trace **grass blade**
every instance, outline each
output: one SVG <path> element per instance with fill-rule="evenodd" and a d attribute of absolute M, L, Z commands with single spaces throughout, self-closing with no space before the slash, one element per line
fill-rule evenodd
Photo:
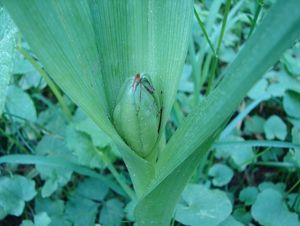
<path fill-rule="evenodd" d="M 300 144 L 297 144 L 279 141 L 261 140 L 249 140 L 245 141 L 232 141 L 216 142 L 213 146 L 213 147 L 232 146 L 236 145 L 240 146 L 249 147 L 262 147 L 269 148 L 267 147 L 280 148 L 291 148 L 295 149 L 300 148 Z"/>

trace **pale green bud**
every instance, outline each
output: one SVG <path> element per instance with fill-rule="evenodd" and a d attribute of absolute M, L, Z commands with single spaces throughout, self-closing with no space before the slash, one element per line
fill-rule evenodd
<path fill-rule="evenodd" d="M 147 157 L 153 149 L 157 141 L 160 119 L 160 110 L 158 98 L 156 96 L 154 88 L 150 79 L 147 75 L 141 75 L 137 74 L 137 75 L 126 80 L 119 93 L 116 106 L 114 110 L 113 117 L 115 127 L 119 134 L 124 140 L 136 153 L 142 157 Z"/>

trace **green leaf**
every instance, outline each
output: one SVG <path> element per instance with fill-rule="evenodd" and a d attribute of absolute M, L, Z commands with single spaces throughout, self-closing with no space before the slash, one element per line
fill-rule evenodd
<path fill-rule="evenodd" d="M 192 72 L 192 66 L 188 64 L 185 64 L 183 68 L 183 72 L 179 83 L 178 90 L 179 91 L 187 93 L 192 93 L 194 89 L 194 83 L 190 81 L 190 79 Z"/>
<path fill-rule="evenodd" d="M 63 226 L 71 226 L 71 224 L 70 222 L 66 220 L 65 213 L 65 206 L 63 201 L 59 199 L 51 200 L 52 199 L 42 198 L 39 195 L 35 200 L 35 212 L 39 213 L 42 212 L 46 212 L 49 217 L 51 218 L 51 223 L 48 225 L 51 226 L 58 226 L 56 225 Z"/>
<path fill-rule="evenodd" d="M 121 151 L 130 171 L 134 168 L 136 172 L 133 180 L 138 190 L 147 183 L 143 180 L 139 180 L 134 178 L 148 178 L 153 174 L 152 169 L 147 163 L 132 152 L 124 143 L 116 133 L 114 128 L 108 117 L 110 113 L 107 102 L 105 90 L 107 86 L 103 82 L 103 76 L 104 67 L 99 55 L 103 53 L 98 51 L 95 34 L 89 5 L 87 1 L 30 1 L 26 0 L 21 2 L 17 1 L 8 1 L 4 0 L 3 3 L 19 28 L 24 35 L 31 48 L 45 67 L 47 71 L 53 79 L 72 100 L 84 110 L 96 123 L 99 126 L 121 146 Z M 113 14 L 107 14 L 103 21 L 109 20 L 109 17 Z M 104 47 L 111 47 L 115 45 L 110 43 L 106 43 Z M 98 1 L 105 5 L 110 2 L 104 1 Z M 123 21 L 124 15 L 121 14 L 120 20 Z M 112 77 L 111 74 L 106 74 L 106 77 Z M 112 12 L 115 12 L 115 8 L 111 8 Z M 114 41 L 113 37 L 107 40 Z M 131 23 L 129 27 L 134 27 Z M 34 28 L 31 24 L 35 24 Z"/>
<path fill-rule="evenodd" d="M 284 201 L 283 196 L 279 192 L 272 189 L 267 189 L 259 194 L 254 204 L 251 209 L 251 213 L 254 218 L 258 222 L 263 225 L 274 226 L 280 226 L 284 225 L 295 226 L 299 226 L 300 222 L 297 214 L 290 211 Z"/>
<path fill-rule="evenodd" d="M 92 143 L 96 148 L 97 146 L 97 150 L 101 149 L 101 151 L 106 151 L 106 155 L 111 156 L 113 158 L 116 156 L 121 158 L 120 153 L 115 143 L 111 140 L 107 134 L 102 131 L 95 123 L 82 112 L 81 112 L 79 108 L 76 113 L 77 114 L 82 114 L 82 118 L 78 119 L 77 118 L 75 123 L 74 121 L 74 124 L 76 131 L 82 132 L 91 137 Z M 77 117 L 79 116 L 75 116 L 74 119 Z"/>
<path fill-rule="evenodd" d="M 231 216 L 227 217 L 229 218 L 225 218 L 227 219 L 218 225 L 219 226 L 244 226 L 244 224 L 242 224 L 242 223 L 238 221 L 234 218 Z"/>
<path fill-rule="evenodd" d="M 247 187 L 245 188 L 240 192 L 239 196 L 239 200 L 245 203 L 245 205 L 252 205 L 255 201 L 258 194 L 258 189 L 255 187 Z"/>
<path fill-rule="evenodd" d="M 27 120 L 31 122 L 35 122 L 37 119 L 37 115 L 35 107 L 33 102 L 29 95 L 26 93 L 21 89 L 13 85 L 9 86 L 7 91 L 6 110 L 7 113 L 17 117 L 13 117 L 14 120 L 21 123 L 24 123 L 24 120 Z"/>
<path fill-rule="evenodd" d="M 205 156 L 215 138 L 211 135 L 218 135 L 218 129 L 222 128 L 224 124 L 243 98 L 254 84 L 259 80 L 264 72 L 279 59 L 284 50 L 291 46 L 300 34 L 300 15 L 297 9 L 300 5 L 299 0 L 293 0 L 288 2 L 276 1 L 262 22 L 256 28 L 256 29 L 233 62 L 224 73 L 223 79 L 215 90 L 191 112 L 182 125 L 180 126 L 167 144 L 158 161 L 157 170 L 157 177 L 150 185 L 147 191 L 137 205 L 135 215 L 140 226 L 147 225 L 163 226 L 168 224 L 173 213 L 173 209 L 185 185 L 197 166 L 201 158 Z"/>
<path fill-rule="evenodd" d="M 4 8 L 0 4 L 0 76 L 0 117 L 1 115 L 4 107 L 8 85 L 10 80 L 11 74 L 13 67 L 14 52 L 16 28 L 11 19 Z"/>
<path fill-rule="evenodd" d="M 38 164 L 48 166 L 66 168 L 64 169 L 69 169 L 82 175 L 83 175 L 99 179 L 100 180 L 106 185 L 119 194 L 124 195 L 124 191 L 120 188 L 121 187 L 109 178 L 94 171 L 88 168 L 79 165 L 72 162 L 72 161 L 61 159 L 63 158 L 51 157 L 40 156 L 28 155 L 6 155 L 8 156 L 4 156 L 0 157 L 0 164 L 7 163 L 28 164 L 33 164 L 37 165 Z"/>
<path fill-rule="evenodd" d="M 240 207 L 235 209 L 233 214 L 234 218 L 238 220 L 246 225 L 249 225 L 252 220 L 251 213 L 250 215 L 249 211 L 244 208 Z"/>
<path fill-rule="evenodd" d="M 265 120 L 263 118 L 257 115 L 255 115 L 249 118 L 245 121 L 245 132 L 250 133 L 263 133 L 264 131 L 263 124 L 264 126 Z"/>
<path fill-rule="evenodd" d="M 284 56 L 282 60 L 288 71 L 292 74 L 296 76 L 299 76 L 300 74 L 300 60 L 299 62 L 300 57 L 298 53 L 298 55 L 295 54 L 295 51 L 289 50 Z M 297 48 L 296 46 L 295 49 L 298 48 L 298 52 L 299 50 L 299 44 Z"/>
<path fill-rule="evenodd" d="M 214 164 L 209 170 L 208 174 L 213 177 L 212 183 L 216 186 L 223 186 L 229 183 L 231 180 L 233 176 L 233 170 L 229 167 L 227 165 L 218 163 L 219 164 Z"/>
<path fill-rule="evenodd" d="M 47 212 L 47 214 L 51 217 L 55 215 L 62 215 L 64 212 L 64 203 L 62 200 L 58 199 L 52 200 L 49 198 L 43 198 L 39 196 L 37 196 L 35 200 L 35 211 L 38 212 Z"/>
<path fill-rule="evenodd" d="M 76 123 L 76 130 L 79 131 L 84 132 L 87 134 L 91 136 L 94 146 L 98 147 L 103 148 L 110 144 L 111 144 L 112 141 L 90 118 L 86 118 L 86 119 Z"/>
<path fill-rule="evenodd" d="M 258 99 L 262 97 L 262 96 L 266 94 L 268 86 L 268 81 L 267 83 L 266 79 L 262 79 L 254 85 L 252 89 L 248 92 L 248 96 L 252 99 Z"/>
<path fill-rule="evenodd" d="M 300 214 L 300 207 L 299 194 L 295 193 L 292 193 L 288 195 L 288 204 L 289 208 L 293 210 L 297 213 Z"/>
<path fill-rule="evenodd" d="M 74 125 L 70 125 L 67 129 L 66 136 L 67 147 L 71 150 L 72 150 L 74 154 L 77 158 L 78 163 L 92 168 L 103 168 L 106 166 L 105 165 L 100 154 L 96 149 L 93 144 L 92 141 L 89 136 L 83 133 L 75 131 Z"/>
<path fill-rule="evenodd" d="M 106 202 L 105 202 L 103 207 L 101 210 L 99 218 L 99 222 L 104 225 L 107 226 L 117 226 L 122 225 L 121 222 L 121 221 L 124 216 L 123 206 L 124 204 L 118 200 L 116 199 L 111 199 Z"/>
<path fill-rule="evenodd" d="M 49 197 L 53 193 L 59 188 L 63 187 L 71 178 L 73 172 L 72 170 L 59 167 L 48 166 L 36 164 L 36 168 L 40 174 L 41 178 L 46 181 L 45 182 L 42 188 L 42 197 Z M 71 151 L 66 147 L 64 140 L 63 140 L 51 135 L 45 135 L 42 139 L 38 144 L 36 148 L 36 153 L 39 155 L 43 155 L 61 158 L 67 160 L 71 160 L 75 158 L 71 155 Z"/>
<path fill-rule="evenodd" d="M 49 217 L 46 212 L 42 212 L 38 213 L 38 214 L 34 216 L 34 220 L 35 226 L 49 226 L 50 222 L 51 224 L 51 219 Z"/>
<path fill-rule="evenodd" d="M 219 190 L 210 190 L 202 185 L 195 185 L 190 184 L 186 188 L 182 194 L 182 199 L 177 206 L 175 215 L 175 219 L 185 225 L 198 226 L 207 225 L 212 226 L 216 226 L 227 218 L 230 214 L 232 210 L 232 205 L 226 194 Z"/>
<path fill-rule="evenodd" d="M 286 73 L 281 73 L 279 77 L 278 78 L 279 81 L 282 86 L 284 86 L 285 89 L 290 90 L 297 92 L 299 92 L 300 88 L 300 81 L 297 79 L 291 76 Z"/>
<path fill-rule="evenodd" d="M 218 158 L 222 157 L 226 159 L 229 159 L 233 166 L 237 168 L 239 170 L 244 170 L 248 164 L 250 164 L 254 158 L 255 157 L 251 146 L 245 146 L 241 143 L 242 144 L 239 144 L 221 147 L 217 147 L 215 156 Z M 240 137 L 233 136 L 229 136 L 222 140 L 222 142 L 231 142 L 235 141 L 240 142 L 244 141 L 244 139 Z"/>
<path fill-rule="evenodd" d="M 74 226 L 94 226 L 95 224 L 96 217 L 97 211 L 99 204 L 92 201 L 88 199 L 83 198 L 79 196 L 75 195 L 70 197 L 66 206 L 66 212 L 65 214 L 67 219 L 68 219 L 72 222 Z"/>
<path fill-rule="evenodd" d="M 286 162 L 289 162 L 293 164 L 293 166 L 294 164 L 296 168 L 300 168 L 300 149 L 296 149 L 294 150 L 289 150 L 289 151 L 284 158 L 285 163 Z"/>
<path fill-rule="evenodd" d="M 32 88 L 32 87 L 40 89 L 43 89 L 47 84 L 46 82 L 36 70 L 32 65 L 30 62 L 29 62 L 18 52 L 16 55 L 14 65 L 13 74 L 22 74 L 22 76 L 19 81 L 18 83 L 19 87 L 25 90 Z"/>
<path fill-rule="evenodd" d="M 23 220 L 20 226 L 35 226 L 33 222 L 29 220 Z"/>
<path fill-rule="evenodd" d="M 289 91 L 285 92 L 284 98 L 283 101 L 283 106 L 285 111 L 289 116 L 297 118 L 300 118 L 300 91 L 299 89 L 299 93 L 293 92 L 294 91 Z"/>
<path fill-rule="evenodd" d="M 36 164 L 36 168 L 40 174 L 41 178 L 46 181 L 45 182 L 42 188 L 42 195 L 44 198 L 49 196 L 53 193 L 59 188 L 63 187 L 64 185 L 70 181 L 73 171 L 69 169 L 55 167 Z M 43 155 L 61 158 L 67 160 L 71 160 L 75 159 L 70 150 L 66 146 L 65 141 L 54 136 L 49 135 L 45 135 L 42 139 L 38 144 L 36 148 L 36 153 L 39 155 Z"/>
<path fill-rule="evenodd" d="M 282 194 L 286 193 L 285 192 L 286 184 L 282 183 L 277 183 L 275 184 L 271 182 L 264 182 L 260 184 L 259 185 L 258 187 L 260 191 L 265 191 L 263 190 L 270 189 L 275 190 L 281 193 Z"/>
<path fill-rule="evenodd" d="M 44 111 L 40 112 L 38 116 L 38 124 L 42 125 L 43 126 L 48 130 L 57 135 L 64 136 L 65 136 L 66 127 L 68 124 L 66 116 L 64 114 L 61 109 L 54 105 L 52 105 Z"/>
<path fill-rule="evenodd" d="M 104 199 L 108 192 L 108 187 L 104 185 L 101 181 L 93 178 L 89 178 L 81 182 L 76 189 L 76 194 L 89 199 L 94 200 L 101 201 Z"/>
<path fill-rule="evenodd" d="M 120 151 L 126 163 L 138 195 L 142 194 L 154 175 L 154 167 L 131 151 L 116 132 L 110 120 L 119 90 L 126 78 L 134 75 L 138 72 L 146 72 L 150 74 L 163 106 L 162 126 L 167 121 L 175 96 L 186 54 L 193 13 L 193 1 L 169 0 L 157 1 L 151 0 L 141 1 L 137 0 L 123 1 L 30 1 L 4 0 L 3 3 L 24 35 L 31 48 L 52 78 L 73 101 L 84 110 L 90 118 L 120 146 Z"/>
<path fill-rule="evenodd" d="M 300 147 L 295 147 L 294 149 L 290 149 L 286 156 L 285 155 L 284 161 L 287 161 L 293 163 L 295 166 L 296 167 L 300 168 Z M 294 127 L 291 132 L 292 138 L 293 143 L 296 144 L 300 144 L 300 128 L 298 128 Z"/>
<path fill-rule="evenodd" d="M 36 194 L 35 187 L 35 182 L 22 176 L 16 175 L 12 177 L 0 177 L 0 220 L 5 218 L 6 215 L 10 214 L 16 216 L 20 216 L 24 209 L 25 201 L 29 201 L 34 198 Z"/>
<path fill-rule="evenodd" d="M 169 115 L 175 96 L 186 54 L 191 26 L 193 11 L 193 1 L 166 0 L 160 1 L 147 0 L 142 2 L 138 0 L 132 0 L 127 2 L 121 3 L 117 1 L 89 1 L 95 31 L 97 39 L 97 45 L 100 52 L 100 59 L 102 63 L 103 81 L 107 88 L 106 93 L 108 100 L 108 104 L 112 110 L 116 102 L 118 92 L 127 77 L 133 76 L 138 72 L 144 72 L 149 74 L 158 93 L 162 102 L 164 110 L 162 120 L 164 125 Z M 115 19 L 109 19 L 113 14 Z"/>
<path fill-rule="evenodd" d="M 264 125 L 264 129 L 267 139 L 273 139 L 277 138 L 284 141 L 287 135 L 287 128 L 284 122 L 278 116 L 274 115 L 268 118 Z"/>

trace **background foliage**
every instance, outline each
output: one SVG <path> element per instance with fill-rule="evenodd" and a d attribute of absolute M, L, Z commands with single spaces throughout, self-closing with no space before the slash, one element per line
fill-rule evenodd
<path fill-rule="evenodd" d="M 1 165 L 0 190 L 0 225 L 44 226 L 65 225 L 85 226 L 100 224 L 107 226 L 122 225 L 130 225 L 133 219 L 133 208 L 135 203 L 129 201 L 132 191 L 129 176 L 115 145 L 90 119 L 65 96 L 60 96 L 59 92 L 47 80 L 47 75 L 39 61 L 35 59 L 21 34 L 15 32 L 15 28 L 6 13 L 1 7 L 0 17 L 0 41 L 0 79 L 12 72 L 9 88 L 0 90 L 7 93 L 3 112 L 0 122 L 0 141 L 1 163 L 9 163 Z M 296 42 L 250 91 L 223 131 L 219 140 L 199 166 L 177 205 L 173 225 L 181 225 L 238 226 L 242 225 L 299 226 L 300 202 L 300 55 L 300 43 Z M 213 84 L 209 81 L 214 69 L 219 75 L 230 64 L 254 28 L 268 10 L 273 1 L 258 2 L 245 0 L 232 2 L 223 38 L 219 50 L 219 61 L 216 68 L 213 68 L 214 56 L 195 17 L 193 24 L 193 34 L 175 102 L 166 128 L 167 140 L 171 136 L 194 107 L 197 100 L 203 98 Z M 225 1 L 202 1 L 196 3 L 196 8 L 205 24 L 205 28 L 213 44 L 217 46 L 222 24 L 222 17 L 226 11 Z M 17 155 L 15 154 L 34 154 L 34 158 Z M 201 95 L 195 95 L 194 89 L 201 89 Z M 12 49 L 15 38 L 17 42 L 17 50 Z M 7 63 L 9 58 L 14 58 L 14 65 Z M 196 76 L 201 73 L 201 80 Z"/>

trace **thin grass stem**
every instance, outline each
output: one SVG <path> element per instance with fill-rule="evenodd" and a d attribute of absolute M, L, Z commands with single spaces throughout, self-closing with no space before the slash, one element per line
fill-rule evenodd
<path fill-rule="evenodd" d="M 255 140 L 248 140 L 246 141 L 232 141 L 216 142 L 213 146 L 214 148 L 224 146 L 230 146 L 235 145 L 251 147 L 265 147 L 282 148 L 300 148 L 300 144 L 295 144 L 287 142 L 276 141 L 264 140 L 259 141 Z"/>
<path fill-rule="evenodd" d="M 222 24 L 221 31 L 218 41 L 216 50 L 214 56 L 211 73 L 208 80 L 207 93 L 206 91 L 207 96 L 211 91 L 213 89 L 213 85 L 217 72 L 217 68 L 219 61 L 219 53 L 220 49 L 223 39 L 225 33 L 226 23 L 227 25 L 227 20 L 230 9 L 231 4 L 231 0 L 227 0 L 225 6 L 225 10 Z"/>
<path fill-rule="evenodd" d="M 214 54 L 215 56 L 216 54 L 216 52 L 212 43 L 205 28 L 204 24 L 201 19 L 200 16 L 195 8 L 194 9 L 194 13 L 196 17 L 198 23 L 204 35 L 204 36 L 208 43 L 211 49 Z"/>
<path fill-rule="evenodd" d="M 254 17 L 252 21 L 251 29 L 249 33 L 248 38 L 251 36 L 256 26 L 260 13 L 263 7 L 263 3 L 258 3 L 258 5 L 257 5 Z"/>
<path fill-rule="evenodd" d="M 287 191 L 286 195 L 290 194 L 299 184 L 300 186 L 300 179 Z"/>

